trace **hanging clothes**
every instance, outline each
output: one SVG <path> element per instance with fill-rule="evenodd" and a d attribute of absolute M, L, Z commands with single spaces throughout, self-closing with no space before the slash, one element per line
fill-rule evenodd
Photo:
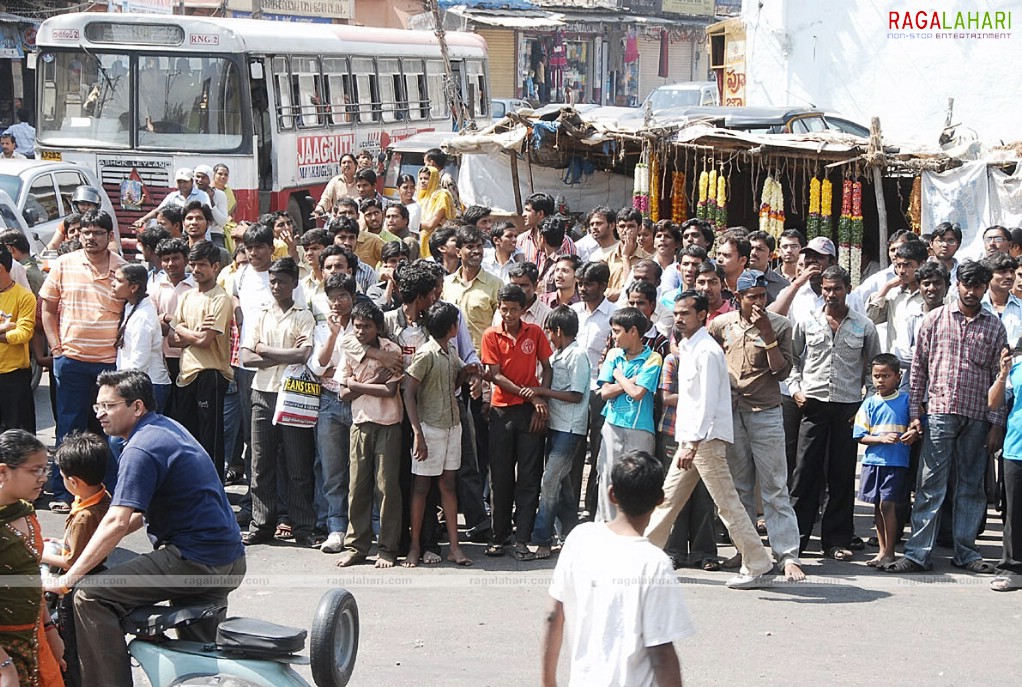
<path fill-rule="evenodd" d="M 629 30 L 625 37 L 624 63 L 627 64 L 637 62 L 639 58 L 638 39 L 637 33 L 633 30 Z"/>

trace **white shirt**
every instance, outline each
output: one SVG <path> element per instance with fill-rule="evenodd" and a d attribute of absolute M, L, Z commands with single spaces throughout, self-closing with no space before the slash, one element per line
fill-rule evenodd
<path fill-rule="evenodd" d="M 812 288 L 811 284 L 807 282 L 797 291 L 795 296 L 788 311 L 788 317 L 791 322 L 793 327 L 799 323 L 811 319 L 816 311 L 823 308 L 825 303 L 822 294 L 817 294 Z"/>
<path fill-rule="evenodd" d="M 196 200 L 200 201 L 207 206 L 212 206 L 208 195 L 193 184 L 191 193 L 186 197 L 181 194 L 180 191 L 176 190 L 168 194 L 160 204 L 158 209 L 173 205 L 183 208 L 189 203 Z"/>
<path fill-rule="evenodd" d="M 146 372 L 154 385 L 172 384 L 163 356 L 163 336 L 157 313 L 152 299 L 146 297 L 136 307 L 126 303 L 125 326 L 122 345 L 117 351 L 116 364 L 117 370 L 136 369 Z"/>
<path fill-rule="evenodd" d="M 25 268 L 21 263 L 16 260 L 12 260 L 12 266 L 10 272 L 11 279 L 31 292 L 32 289 L 27 278 L 27 273 Z"/>
<path fill-rule="evenodd" d="M 34 148 L 36 140 L 36 132 L 34 127 L 27 122 L 19 122 L 8 127 L 6 131 L 14 136 L 16 142 L 16 146 L 15 150 L 23 156 L 34 153 Z"/>
<path fill-rule="evenodd" d="M 484 270 L 501 280 L 502 284 L 508 284 L 510 280 L 509 272 L 513 266 L 520 263 L 515 258 L 523 253 L 516 247 L 514 252 L 509 260 L 503 264 L 498 263 L 496 257 L 496 252 L 494 248 L 484 248 L 484 255 L 481 266 Z"/>
<path fill-rule="evenodd" d="M 888 282 L 894 279 L 896 276 L 893 265 L 872 275 L 864 281 L 855 289 L 849 294 L 846 301 L 849 308 L 861 314 L 866 314 L 866 305 L 872 296 L 877 292 Z"/>
<path fill-rule="evenodd" d="M 223 235 L 228 216 L 228 200 L 225 192 L 216 188 L 211 186 L 208 194 L 212 202 L 211 209 L 214 221 L 209 226 L 207 232 L 207 240 L 209 234 Z"/>
<path fill-rule="evenodd" d="M 314 346 L 312 353 L 307 363 L 310 370 L 319 377 L 324 389 L 337 393 L 341 388 L 335 378 L 324 376 L 324 373 L 330 368 L 334 368 L 335 372 L 343 368 L 344 355 L 342 346 L 340 344 L 342 338 L 347 334 L 353 332 L 353 321 L 350 317 L 348 323 L 337 335 L 328 366 L 319 365 L 319 357 L 330 336 L 329 324 L 324 320 L 316 322 L 313 334 Z"/>
<path fill-rule="evenodd" d="M 675 436 L 678 443 L 719 439 L 729 443 L 733 443 L 733 427 L 730 383 L 726 359 L 723 350 L 703 327 L 690 338 L 678 341 L 678 394 Z"/>
<path fill-rule="evenodd" d="M 171 282 L 165 271 L 160 271 L 153 279 L 152 288 L 148 291 L 149 297 L 154 303 L 158 315 L 161 319 L 166 315 L 170 315 L 172 319 L 177 311 L 177 306 L 183 294 L 195 287 L 194 279 L 189 273 L 175 286 Z M 181 358 L 182 348 L 171 347 L 165 337 L 163 349 L 164 356 L 168 358 Z"/>
<path fill-rule="evenodd" d="M 258 272 L 249 265 L 245 265 L 238 272 L 233 275 L 230 293 L 238 299 L 243 319 L 240 328 L 240 341 L 246 341 L 249 330 L 260 317 L 263 310 L 272 306 L 274 302 L 269 285 L 269 271 Z M 294 305 L 301 308 L 306 308 L 306 299 L 300 283 L 293 292 Z M 241 369 L 252 370 L 241 364 Z"/>
<path fill-rule="evenodd" d="M 590 233 L 588 233 L 580 239 L 575 244 L 578 256 L 584 262 L 590 261 L 591 256 L 595 251 L 599 249 L 599 245 Z"/>
<path fill-rule="evenodd" d="M 599 371 L 599 361 L 611 332 L 610 321 L 611 316 L 617 308 L 612 302 L 605 298 L 591 314 L 585 303 L 581 301 L 570 306 L 578 315 L 579 323 L 579 329 L 576 340 L 586 352 L 589 358 L 591 367 L 591 389 L 596 389 L 596 382 Z"/>
<path fill-rule="evenodd" d="M 416 201 L 405 206 L 409 214 L 409 219 L 408 228 L 411 233 L 419 236 L 421 227 L 421 216 L 422 212 L 421 207 Z"/>
<path fill-rule="evenodd" d="M 666 554 L 644 537 L 617 535 L 604 523 L 583 523 L 576 527 L 567 538 L 558 558 L 549 590 L 550 596 L 564 604 L 570 671 L 569 687 L 652 687 L 655 683 L 653 667 L 648 649 L 692 635 L 695 629 L 685 602 L 683 589 Z"/>

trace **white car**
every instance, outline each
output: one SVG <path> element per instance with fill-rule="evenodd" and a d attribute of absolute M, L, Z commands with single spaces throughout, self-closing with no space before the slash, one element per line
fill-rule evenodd
<path fill-rule="evenodd" d="M 14 200 L 4 191 L 0 189 L 0 231 L 11 229 L 17 229 L 28 237 L 29 233 L 28 228 Z"/>
<path fill-rule="evenodd" d="M 83 184 L 98 190 L 102 200 L 102 208 L 113 217 L 115 241 L 120 245 L 120 238 L 113 206 L 94 172 L 77 164 L 66 162 L 52 162 L 37 160 L 4 160 L 0 165 L 0 191 L 4 191 L 13 201 L 28 228 L 26 232 L 34 253 L 43 251 L 62 219 L 73 211 L 70 200 L 75 189 Z"/>

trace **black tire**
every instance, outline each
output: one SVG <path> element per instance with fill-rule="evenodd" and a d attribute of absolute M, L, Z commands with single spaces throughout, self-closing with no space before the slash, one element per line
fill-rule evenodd
<path fill-rule="evenodd" d="M 312 626 L 310 647 L 311 669 L 314 683 L 319 687 L 345 687 L 351 678 L 356 662 L 359 639 L 359 616 L 357 604 L 352 594 L 347 590 L 338 588 L 327 592 L 320 600 Z"/>

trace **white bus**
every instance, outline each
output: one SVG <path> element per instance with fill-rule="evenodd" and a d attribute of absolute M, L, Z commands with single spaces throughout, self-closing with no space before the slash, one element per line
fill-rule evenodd
<path fill-rule="evenodd" d="M 120 227 L 128 227 L 172 190 L 175 168 L 224 163 L 230 168 L 230 185 L 239 200 L 235 218 L 253 219 L 261 212 L 286 209 L 300 225 L 305 224 L 328 179 L 339 171 L 340 154 L 365 149 L 378 153 L 393 141 L 422 132 L 453 129 L 451 108 L 445 93 L 445 70 L 438 41 L 433 32 L 189 16 L 74 13 L 52 17 L 42 24 L 37 35 L 37 146 L 40 158 L 72 160 L 95 168 L 117 210 Z M 486 42 L 475 33 L 446 33 L 452 75 L 470 114 L 482 124 L 491 118 Z"/>

